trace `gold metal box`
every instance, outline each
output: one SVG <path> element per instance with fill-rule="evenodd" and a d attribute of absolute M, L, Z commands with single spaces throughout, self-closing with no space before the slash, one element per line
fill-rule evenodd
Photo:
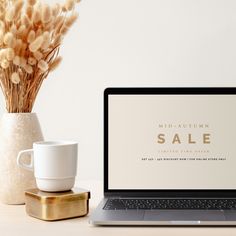
<path fill-rule="evenodd" d="M 53 193 L 48 192 L 44 192 L 37 189 L 31 189 L 26 191 L 25 194 L 26 211 L 28 215 L 42 220 L 51 221 L 71 218 L 83 216 L 87 215 L 89 210 L 89 206 L 90 192 L 84 189 L 79 188 L 75 188 L 70 191 Z"/>

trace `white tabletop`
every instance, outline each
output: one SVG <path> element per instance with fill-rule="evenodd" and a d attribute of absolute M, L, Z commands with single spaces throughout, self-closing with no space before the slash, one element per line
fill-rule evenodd
<path fill-rule="evenodd" d="M 89 225 L 88 220 L 89 215 L 85 217 L 66 220 L 50 222 L 42 221 L 31 217 L 26 214 L 24 205 L 6 205 L 0 204 L 0 236 L 22 235 L 27 236 L 48 236 L 46 235 L 55 236 L 66 235 L 71 236 L 75 235 L 80 236 L 98 235 L 107 236 L 105 235 L 114 236 L 119 235 L 138 236 L 159 235 L 164 236 L 168 235 L 195 236 L 211 235 L 218 236 L 236 235 L 236 227 L 164 227 L 97 227 Z M 96 206 L 102 198 L 102 183 L 97 181 L 82 181 L 76 186 L 85 188 L 91 191 L 90 209 L 90 213 L 94 210 Z"/>

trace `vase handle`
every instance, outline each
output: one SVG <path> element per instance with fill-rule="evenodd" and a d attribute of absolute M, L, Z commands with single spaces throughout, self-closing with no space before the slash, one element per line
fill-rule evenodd
<path fill-rule="evenodd" d="M 18 153 L 17 160 L 17 165 L 27 170 L 34 171 L 34 167 L 33 154 L 33 149 L 26 149 L 28 150 L 23 150 Z M 30 164 L 26 164 L 22 162 L 21 161 L 21 160 L 24 156 L 26 154 L 30 154 Z"/>

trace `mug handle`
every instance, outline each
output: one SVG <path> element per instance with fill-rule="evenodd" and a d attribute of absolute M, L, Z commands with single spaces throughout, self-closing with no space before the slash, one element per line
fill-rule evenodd
<path fill-rule="evenodd" d="M 33 149 L 26 149 L 28 150 L 23 150 L 18 153 L 17 160 L 17 165 L 27 170 L 32 171 L 34 170 L 33 154 Z M 30 164 L 26 164 L 22 162 L 21 161 L 21 160 L 25 154 L 30 154 Z"/>

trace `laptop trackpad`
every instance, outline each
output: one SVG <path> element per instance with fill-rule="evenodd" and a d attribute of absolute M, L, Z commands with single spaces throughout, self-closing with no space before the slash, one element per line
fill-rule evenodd
<path fill-rule="evenodd" d="M 145 211 L 144 218 L 144 220 L 155 221 L 205 221 L 211 220 L 214 221 L 218 221 L 225 220 L 225 217 L 223 211 L 213 210 L 154 210 L 152 211 Z"/>

